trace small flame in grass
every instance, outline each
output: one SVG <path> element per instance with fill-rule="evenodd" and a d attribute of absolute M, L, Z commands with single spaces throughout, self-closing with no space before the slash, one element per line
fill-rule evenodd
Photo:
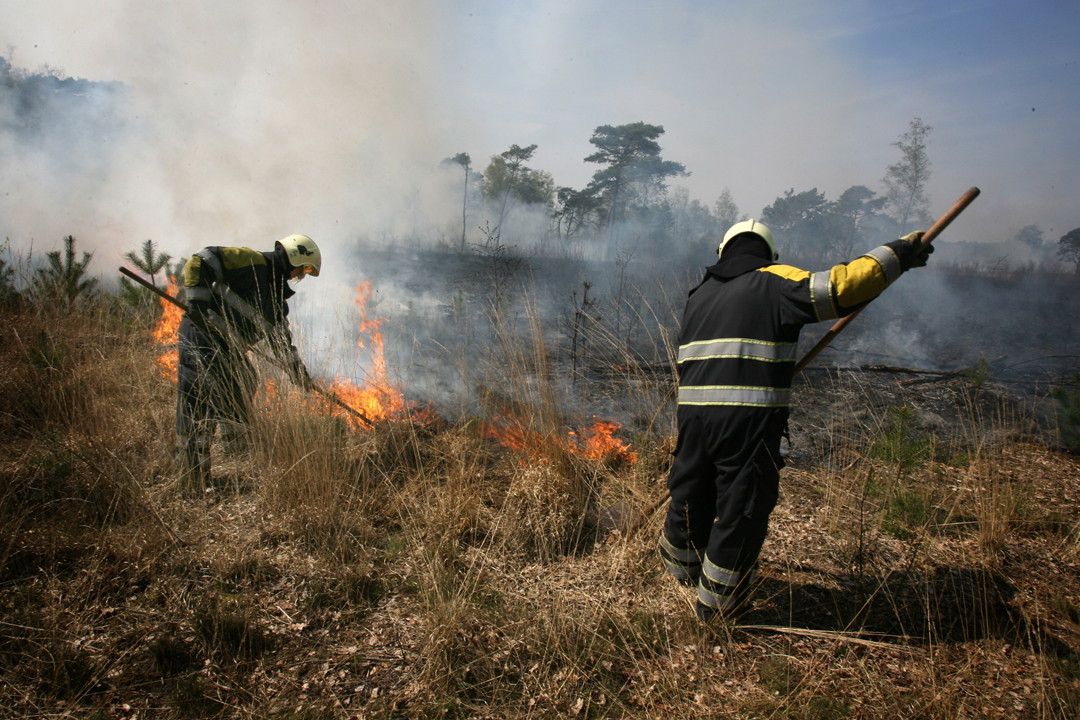
<path fill-rule="evenodd" d="M 505 447 L 518 451 L 529 451 L 530 456 L 534 459 L 539 458 L 538 451 L 542 445 L 542 436 L 526 428 L 522 420 L 512 415 L 500 415 L 492 422 L 478 424 L 477 431 L 481 437 L 494 440 Z"/>
<path fill-rule="evenodd" d="M 178 350 L 173 350 L 165 351 L 154 360 L 161 370 L 161 376 L 169 380 L 174 384 L 178 382 Z"/>
<path fill-rule="evenodd" d="M 406 406 L 403 395 L 389 384 L 373 382 L 371 377 L 364 385 L 354 385 L 350 379 L 339 377 L 329 385 L 329 390 L 345 403 L 372 421 L 376 422 L 393 419 L 405 412 Z M 359 419 L 340 408 L 335 408 L 334 412 L 354 424 L 360 424 Z"/>
<path fill-rule="evenodd" d="M 597 420 L 589 427 L 584 429 L 581 435 L 571 432 L 569 436 L 577 440 L 580 454 L 590 458 L 601 460 L 609 458 L 634 464 L 638 458 L 636 452 L 630 450 L 630 446 L 614 436 L 615 431 L 622 427 L 619 423 L 608 420 Z"/>
<path fill-rule="evenodd" d="M 178 351 L 176 347 L 178 340 L 178 331 L 183 312 L 179 307 L 165 299 L 161 297 L 160 301 L 163 311 L 152 333 L 156 343 L 171 347 L 154 360 L 160 368 L 162 377 L 177 383 L 178 359 Z M 167 292 L 171 297 L 176 297 L 178 290 L 178 285 L 175 277 L 170 276 L 170 282 Z"/>
<path fill-rule="evenodd" d="M 339 377 L 327 388 L 348 405 L 372 421 L 376 422 L 393 419 L 404 414 L 408 409 L 403 393 L 388 380 L 384 355 L 384 343 L 380 328 L 385 318 L 369 316 L 368 303 L 372 294 L 372 283 L 368 280 L 360 283 L 356 289 L 355 303 L 360 314 L 358 349 L 370 349 L 372 365 L 363 384 L 359 386 L 346 378 Z M 334 412 L 355 425 L 362 425 L 362 421 L 340 408 L 334 408 Z M 365 344 L 365 336 L 371 347 Z"/>
<path fill-rule="evenodd" d="M 634 464 L 637 460 L 637 455 L 628 444 L 613 435 L 621 426 L 618 422 L 607 420 L 596 420 L 593 424 L 585 428 L 581 432 L 569 431 L 564 441 L 555 440 L 565 451 L 595 460 L 612 460 Z M 527 428 L 524 421 L 510 414 L 502 414 L 491 423 L 482 423 L 476 428 L 481 437 L 492 439 L 511 450 L 527 453 L 531 461 L 546 461 L 544 454 L 545 439 L 541 434 Z"/>
<path fill-rule="evenodd" d="M 407 416 L 414 425 L 429 428 L 441 426 L 444 420 L 432 407 L 420 407 L 404 403 L 396 404 L 393 398 L 377 398 L 378 393 L 366 387 L 353 386 L 349 380 L 339 380 L 331 385 L 339 399 L 374 422 L 397 419 Z M 369 425 L 337 405 L 318 395 L 304 393 L 298 388 L 290 384 L 284 386 L 267 377 L 258 389 L 254 400 L 268 413 L 273 414 L 273 406 L 280 399 L 289 398 L 290 402 L 299 402 L 312 413 L 334 415 L 346 421 L 355 428 L 370 429 Z M 396 409 L 391 412 L 385 411 L 388 406 Z M 349 388 L 353 390 L 350 395 Z"/>

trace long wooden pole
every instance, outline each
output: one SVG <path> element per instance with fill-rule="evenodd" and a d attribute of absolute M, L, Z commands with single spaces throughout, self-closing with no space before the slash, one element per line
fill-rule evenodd
<path fill-rule="evenodd" d="M 976 187 L 972 187 L 923 235 L 920 247 L 915 254 L 922 252 L 961 212 L 977 198 L 981 191 Z M 795 366 L 794 375 L 798 375 L 839 333 L 865 309 L 866 305 L 862 305 L 858 310 L 838 320 L 828 332 L 817 342 Z"/>
<path fill-rule="evenodd" d="M 332 403 L 340 407 L 351 414 L 369 427 L 374 428 L 376 424 L 372 420 L 347 404 L 332 392 L 312 382 L 310 389 Z M 189 311 L 187 305 L 124 267 L 120 267 L 120 272 L 176 306 L 185 312 Z M 273 359 L 263 353 L 256 352 L 261 358 L 281 369 L 281 365 Z"/>

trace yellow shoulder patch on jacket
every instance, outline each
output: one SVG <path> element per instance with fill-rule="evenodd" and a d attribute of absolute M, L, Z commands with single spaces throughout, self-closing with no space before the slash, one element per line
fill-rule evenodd
<path fill-rule="evenodd" d="M 201 269 L 202 259 L 197 255 L 193 255 L 187 262 L 184 267 L 183 274 L 185 287 L 196 287 L 199 283 L 201 275 Z"/>
<path fill-rule="evenodd" d="M 793 281 L 798 282 L 808 278 L 812 273 L 792 266 L 784 265 L 777 265 L 775 264 L 758 269 L 759 272 L 768 272 Z"/>
<path fill-rule="evenodd" d="M 219 252 L 224 268 L 230 270 L 258 265 L 267 265 L 266 258 L 260 252 L 243 247 L 229 247 L 227 248 L 221 248 Z"/>

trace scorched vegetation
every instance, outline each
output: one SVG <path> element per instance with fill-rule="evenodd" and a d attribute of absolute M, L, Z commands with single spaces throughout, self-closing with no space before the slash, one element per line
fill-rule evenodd
<path fill-rule="evenodd" d="M 642 515 L 661 495 L 673 441 L 669 402 L 674 379 L 627 359 L 578 380 L 624 394 L 634 424 L 625 428 L 569 415 L 540 319 L 512 328 L 493 313 L 489 340 L 459 357 L 477 400 L 457 412 L 411 406 L 385 378 L 345 396 L 378 422 L 373 430 L 293 389 L 265 367 L 250 454 L 215 457 L 213 484 L 195 487 L 173 465 L 174 373 L 153 334 L 170 321 L 107 295 L 8 299 L 0 332 L 0 488 L 0 696 L 7 716 L 317 718 L 386 717 L 609 718 L 1075 717 L 1080 710 L 1080 466 L 996 388 L 990 370 L 934 375 L 808 371 L 797 391 L 790 458 L 753 608 L 737 619 L 702 626 L 692 614 L 693 593 L 664 575 L 655 548 L 663 511 Z"/>

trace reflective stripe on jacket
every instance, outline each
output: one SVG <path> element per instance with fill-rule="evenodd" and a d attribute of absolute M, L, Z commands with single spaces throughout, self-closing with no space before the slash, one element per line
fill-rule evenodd
<path fill-rule="evenodd" d="M 901 275 L 900 253 L 904 249 L 892 243 L 878 247 L 849 263 L 837 265 L 827 271 L 812 273 L 790 266 L 744 257 L 738 264 L 722 261 L 708 268 L 704 280 L 690 292 L 679 336 L 679 405 L 782 407 L 788 406 L 799 335 L 803 325 L 846 316 L 874 298 Z"/>

